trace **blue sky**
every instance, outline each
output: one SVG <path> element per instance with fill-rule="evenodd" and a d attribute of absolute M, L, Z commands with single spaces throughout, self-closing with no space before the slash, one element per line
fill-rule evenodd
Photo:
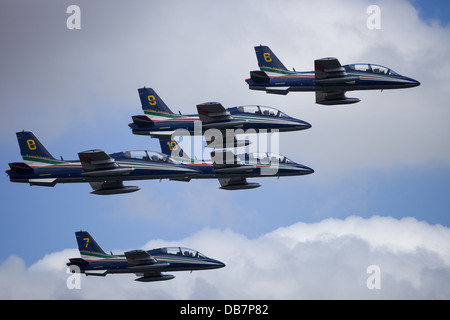
<path fill-rule="evenodd" d="M 47 255 L 76 247 L 74 232 L 81 229 L 90 231 L 105 250 L 135 249 L 157 240 L 163 243 L 194 239 L 205 230 L 216 230 L 219 236 L 228 231 L 250 240 L 299 223 L 313 224 L 332 219 L 391 217 L 399 220 L 410 217 L 431 226 L 450 228 L 450 164 L 447 91 L 448 87 L 450 19 L 447 1 L 366 1 L 348 0 L 337 4 L 327 0 L 322 4 L 257 1 L 208 4 L 208 15 L 202 14 L 203 0 L 187 4 L 178 1 L 168 4 L 144 1 L 95 3 L 80 1 L 82 30 L 67 30 L 66 25 L 68 1 L 32 3 L 21 1 L 2 2 L 0 13 L 0 40 L 2 44 L 0 99 L 1 104 L 0 161 L 6 171 L 8 162 L 21 161 L 15 131 L 32 130 L 55 157 L 75 160 L 79 151 L 101 148 L 109 153 L 139 149 L 159 150 L 158 141 L 132 135 L 127 125 L 133 115 L 141 112 L 137 87 L 152 86 L 175 112 L 193 113 L 198 102 L 218 101 L 225 105 L 260 104 L 276 107 L 313 125 L 308 131 L 280 134 L 280 153 L 317 170 L 312 176 L 252 179 L 262 184 L 262 188 L 237 192 L 220 191 L 218 180 L 199 180 L 190 182 L 142 181 L 130 183 L 142 187 L 138 193 L 106 197 L 91 195 L 88 184 L 57 185 L 53 189 L 9 182 L 6 173 L 0 181 L 2 207 L 1 211 L 0 266 L 5 268 L 11 256 L 20 258 L 28 268 Z M 355 105 L 329 108 L 315 105 L 313 93 L 291 93 L 287 96 L 274 96 L 248 90 L 244 80 L 257 65 L 253 47 L 261 43 L 269 45 L 288 68 L 311 71 L 315 57 L 337 56 L 343 64 L 366 61 L 384 65 L 422 82 L 421 87 L 404 90 L 349 93 L 363 101 Z M 372 4 L 381 6 L 381 30 L 368 30 L 366 8 Z M 201 244 L 196 249 L 214 258 L 228 259 L 204 250 Z"/>
<path fill-rule="evenodd" d="M 436 0 L 434 1 L 420 1 L 416 0 L 411 2 L 418 10 L 421 18 L 426 21 L 437 21 L 445 25 L 450 21 L 450 6 L 449 2 Z"/>

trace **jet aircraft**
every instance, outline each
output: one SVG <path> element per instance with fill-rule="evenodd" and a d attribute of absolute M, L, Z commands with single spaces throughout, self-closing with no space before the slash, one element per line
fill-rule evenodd
<path fill-rule="evenodd" d="M 211 161 L 197 160 L 193 159 L 185 153 L 179 144 L 175 141 L 169 138 L 164 139 L 160 137 L 161 152 L 180 162 L 195 168 L 202 173 L 191 177 L 183 178 L 171 178 L 170 180 L 184 181 L 188 182 L 192 179 L 218 179 L 221 186 L 220 189 L 227 190 L 237 190 L 259 188 L 261 184 L 247 182 L 247 178 L 262 177 L 270 177 L 293 176 L 310 174 L 314 173 L 314 170 L 306 166 L 297 163 L 284 156 L 273 153 L 266 152 L 241 154 L 236 156 L 232 151 L 220 150 L 215 150 L 211 152 Z"/>
<path fill-rule="evenodd" d="M 68 161 L 55 159 L 32 132 L 16 132 L 23 162 L 9 163 L 10 170 L 6 170 L 11 182 L 21 182 L 33 185 L 54 187 L 57 183 L 89 182 L 93 190 L 92 194 L 106 195 L 135 192 L 141 188 L 134 186 L 124 186 L 122 181 L 170 178 L 185 178 L 199 173 L 196 169 L 179 163 L 166 155 L 151 151 L 130 151 L 120 152 L 108 155 L 103 150 L 90 150 L 78 153 L 79 160 Z"/>
<path fill-rule="evenodd" d="M 209 129 L 215 129 L 220 130 L 223 138 L 229 134 L 227 129 L 243 129 L 241 130 L 253 129 L 257 132 L 263 130 L 294 131 L 307 129 L 311 127 L 309 123 L 289 116 L 281 111 L 271 107 L 259 106 L 255 105 L 251 106 L 240 106 L 225 109 L 220 103 L 214 102 L 210 102 L 197 105 L 198 114 L 187 115 L 177 114 L 173 113 L 170 109 L 152 88 L 140 88 L 138 90 L 144 115 L 136 115 L 132 117 L 133 122 L 129 124 L 133 134 L 140 135 L 149 135 L 155 138 L 166 138 L 171 136 L 188 135 L 202 135 Z M 221 147 L 234 147 L 247 145 L 249 141 L 236 141 L 236 139 L 223 139 Z M 217 147 L 212 141 L 208 140 L 209 147 Z M 227 141 L 231 141 L 232 145 L 224 145 Z"/>
<path fill-rule="evenodd" d="M 345 95 L 345 91 L 358 90 L 394 89 L 415 87 L 420 85 L 419 81 L 401 75 L 389 68 L 374 64 L 351 64 L 342 66 L 337 58 L 324 58 L 315 60 L 315 67 L 314 71 L 299 72 L 288 70 L 272 51 L 269 47 L 260 45 L 255 47 L 255 50 L 260 70 L 250 72 L 250 78 L 246 80 L 250 90 L 262 90 L 272 94 L 280 94 L 285 95 L 292 91 L 311 91 L 316 93 L 316 103 L 323 105 L 330 105 L 351 104 L 361 101 L 357 98 L 350 98 Z"/>
<path fill-rule="evenodd" d="M 80 231 L 75 233 L 81 258 L 70 258 L 66 266 L 69 266 L 72 273 L 84 273 L 85 275 L 102 276 L 106 276 L 107 274 L 134 273 L 139 277 L 134 281 L 149 282 L 174 279 L 174 275 L 164 274 L 161 272 L 172 271 L 187 271 L 213 269 L 221 268 L 226 265 L 219 261 L 207 257 L 196 250 L 180 247 L 172 247 L 160 248 L 147 251 L 141 250 L 135 250 L 124 252 L 124 255 L 120 255 L 106 254 L 102 249 L 87 231 Z"/>

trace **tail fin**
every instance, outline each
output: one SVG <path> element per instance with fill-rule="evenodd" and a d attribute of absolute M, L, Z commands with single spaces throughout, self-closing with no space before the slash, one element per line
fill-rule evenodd
<path fill-rule="evenodd" d="M 190 161 L 191 159 L 188 154 L 186 154 L 179 144 L 174 140 L 169 137 L 165 138 L 159 138 L 159 140 L 161 148 L 161 152 L 171 157 L 175 158 L 175 160 L 188 160 Z"/>
<path fill-rule="evenodd" d="M 144 111 L 149 110 L 153 111 L 166 113 L 170 114 L 174 114 L 173 113 L 170 109 L 152 88 L 144 88 L 146 87 L 138 89 L 138 90 L 141 102 L 142 108 Z"/>
<path fill-rule="evenodd" d="M 283 64 L 271 50 L 268 46 L 264 46 L 260 45 L 255 47 L 255 50 L 258 61 L 258 64 L 261 70 L 264 68 L 274 69 L 286 71 L 287 69 Z"/>
<path fill-rule="evenodd" d="M 28 157 L 41 158 L 53 160 L 56 160 L 49 152 L 32 132 L 23 131 L 21 132 L 17 132 L 16 134 L 18 141 L 21 153 L 22 158 Z"/>
<path fill-rule="evenodd" d="M 77 231 L 79 232 L 75 232 L 79 250 L 83 258 L 83 256 L 87 256 L 91 257 L 96 254 L 106 255 L 104 254 L 106 254 L 89 233 L 90 232 L 84 231 Z"/>

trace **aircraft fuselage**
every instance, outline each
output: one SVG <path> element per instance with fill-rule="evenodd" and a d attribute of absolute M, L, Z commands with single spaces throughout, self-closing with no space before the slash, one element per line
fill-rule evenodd
<path fill-rule="evenodd" d="M 314 71 L 305 72 L 283 71 L 278 71 L 275 73 L 270 69 L 261 68 L 262 71 L 267 72 L 269 79 L 265 82 L 254 81 L 250 78 L 246 80 L 251 90 L 266 90 L 272 88 L 286 88 L 287 91 L 303 91 L 307 92 L 337 90 L 347 91 L 366 90 L 376 90 L 395 89 L 416 87 L 421 84 L 416 80 L 400 75 L 388 69 L 386 73 L 382 72 L 366 71 L 359 71 L 352 69 L 352 65 L 345 65 L 344 68 L 350 81 L 339 83 L 332 82 L 328 85 L 326 80 L 316 80 Z M 377 66 L 368 64 L 368 66 Z"/>
<path fill-rule="evenodd" d="M 134 117 L 135 121 L 141 117 L 141 120 L 151 116 L 152 121 L 148 121 L 146 125 L 131 123 L 129 125 L 132 130 L 133 134 L 142 135 L 150 135 L 155 137 L 162 136 L 170 136 L 176 131 L 175 135 L 179 136 L 186 135 L 203 135 L 207 130 L 214 129 L 221 131 L 230 129 L 235 130 L 239 129 L 245 132 L 249 130 L 254 130 L 259 133 L 262 130 L 277 130 L 281 132 L 302 130 L 311 128 L 310 124 L 304 121 L 288 116 L 276 109 L 262 106 L 244 106 L 240 107 L 227 108 L 233 119 L 228 121 L 218 122 L 202 123 L 197 115 L 189 115 L 163 114 L 159 112 L 144 110 L 145 115 Z M 254 112 L 245 112 L 239 111 L 251 107 L 260 107 Z M 262 112 L 267 110 L 267 115 Z M 145 123 L 144 119 L 141 123 Z"/>

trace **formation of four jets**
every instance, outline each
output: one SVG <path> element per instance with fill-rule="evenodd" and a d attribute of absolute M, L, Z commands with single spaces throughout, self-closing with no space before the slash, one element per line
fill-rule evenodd
<path fill-rule="evenodd" d="M 222 189 L 229 190 L 251 189 L 261 186 L 257 183 L 248 183 L 247 178 L 259 177 L 304 175 L 314 173 L 313 169 L 295 162 L 284 156 L 266 152 L 237 155 L 230 151 L 222 149 L 249 145 L 249 140 L 237 140 L 236 133 L 252 130 L 257 133 L 275 130 L 279 132 L 304 130 L 312 127 L 309 123 L 292 117 L 275 108 L 257 105 L 224 108 L 220 103 L 210 102 L 197 105 L 197 114 L 188 115 L 174 114 L 152 88 L 142 88 L 138 90 L 144 114 L 133 116 L 130 125 L 133 134 L 150 136 L 160 140 L 161 152 L 145 150 L 129 151 L 107 154 L 102 150 L 90 150 L 78 153 L 78 159 L 71 161 L 54 158 L 33 133 L 24 131 L 16 133 L 23 162 L 9 163 L 10 169 L 6 171 L 11 181 L 41 186 L 54 186 L 58 183 L 75 183 L 86 182 L 91 185 L 93 194 L 106 195 L 134 192 L 141 188 L 134 186 L 124 186 L 123 181 L 154 179 L 167 179 L 183 181 L 194 179 L 218 179 Z M 314 71 L 305 72 L 289 71 L 267 46 L 256 46 L 255 50 L 260 70 L 250 72 L 250 78 L 246 80 L 250 90 L 262 90 L 272 94 L 284 94 L 297 91 L 313 91 L 316 95 L 316 103 L 324 105 L 335 105 L 355 103 L 360 99 L 346 97 L 345 92 L 356 90 L 393 89 L 414 87 L 420 85 L 418 81 L 400 75 L 391 69 L 376 64 L 352 64 L 342 66 L 336 58 L 315 59 Z M 161 248 L 148 251 L 138 250 L 126 252 L 121 256 L 106 254 L 87 232 L 81 231 L 76 233 L 81 258 L 70 259 L 68 266 L 88 275 L 105 275 L 109 273 L 133 273 L 142 275 L 137 281 L 155 281 L 173 279 L 171 275 L 162 275 L 162 271 L 193 270 L 219 268 L 225 265 L 221 262 L 207 257 L 194 250 L 181 248 Z M 192 159 L 172 137 L 204 135 L 208 147 L 213 149 L 210 161 Z"/>

